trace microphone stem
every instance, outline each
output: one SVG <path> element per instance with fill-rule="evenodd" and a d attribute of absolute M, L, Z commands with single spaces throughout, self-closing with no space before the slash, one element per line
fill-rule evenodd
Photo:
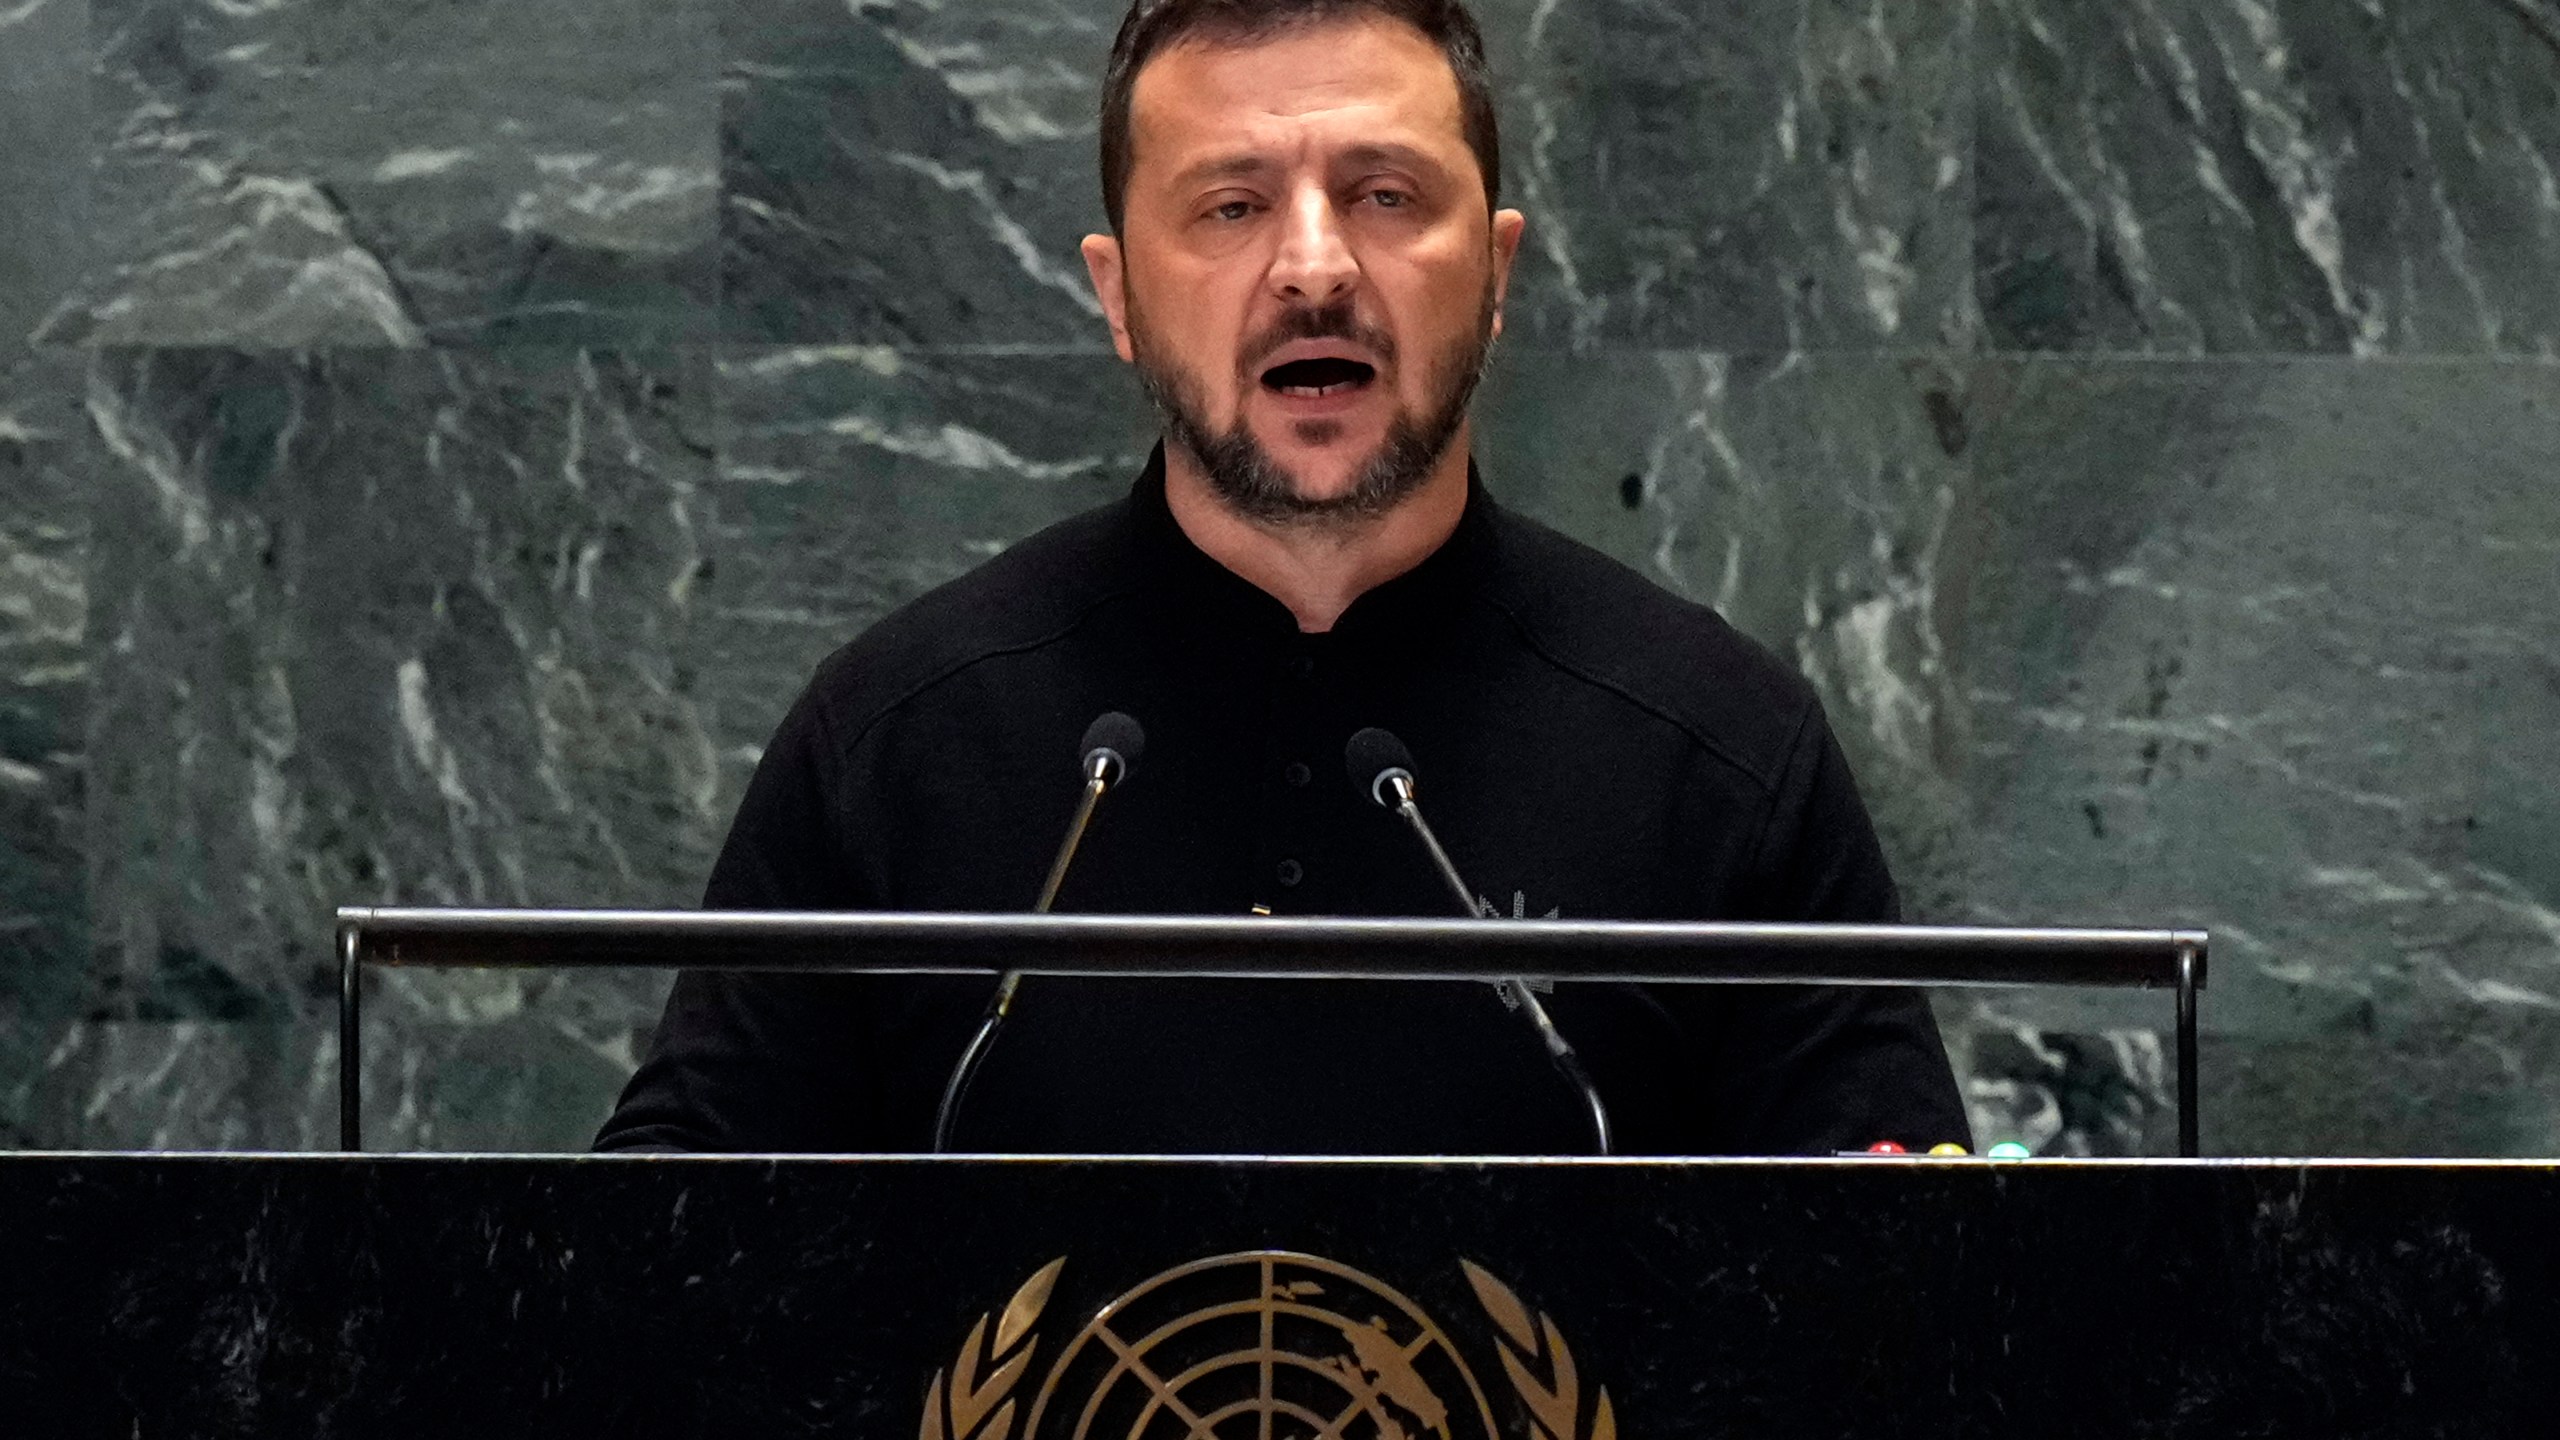
<path fill-rule="evenodd" d="M 1589 1111 L 1599 1156 L 1613 1155 L 1613 1131 L 1604 1104 L 1579 1057 L 1525 981 L 1502 980 L 1497 987 L 1508 1003 L 1517 1005 L 1534 1027 L 1558 1071 L 1578 1093 Z M 1492 912 L 1489 902 L 1481 901 L 1463 881 L 1422 815 L 1407 783 L 1395 809 L 1416 832 L 1437 871 L 1462 909 L 1472 918 L 1488 918 Z"/>
<path fill-rule="evenodd" d="M 1007 1017 L 1023 977 L 1020 971 L 1005 971 L 1000 977 L 998 987 L 978 1027 L 948 1078 L 937 1108 L 932 1141 L 933 1154 L 948 1153 L 951 1131 L 981 1062 Z M 1109 783 L 1109 763 L 1097 760 L 1090 773 L 1069 826 L 1033 909 L 1037 914 L 1050 912 L 1083 836 Z"/>
<path fill-rule="evenodd" d="M 1412 798 L 1404 798 L 1395 808 L 1414 830 L 1443 881 L 1462 910 L 1471 918 L 1483 918 L 1487 910 L 1461 878 Z"/>
<path fill-rule="evenodd" d="M 1089 777 L 1061 845 L 1035 904 L 1034 913 L 1049 913 L 1068 872 L 1081 840 L 1109 783 L 1103 774 L 1097 773 Z"/>

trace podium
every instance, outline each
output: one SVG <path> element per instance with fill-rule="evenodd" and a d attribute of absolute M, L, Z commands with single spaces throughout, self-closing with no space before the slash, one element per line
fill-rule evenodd
<path fill-rule="evenodd" d="M 2560 1181 L 2551 1166 L 2192 1161 L 1239 1161 L 393 1156 L 0 1155 L 0 1431 L 22 1437 L 861 1437 L 865 1440 L 1171 1440 L 1175 1437 L 1648 1440 L 1867 1436 L 2516 1435 L 2547 1433 L 2541 1370 L 2560 1349 L 2560 1253 L 2548 1242 Z"/>
<path fill-rule="evenodd" d="M 2539 1366 L 2560 1349 L 2560 1252 L 2547 1241 L 2560 1172 L 2545 1165 L 1940 1159 L 1616 1160 L 290 1155 L 286 1156 L 0 1155 L 0 1416 L 26 1435 L 886 1437 L 890 1440 L 1605 1440 L 1688 1437 L 2541 1434 Z M 1811 980 L 1851 983 L 2166 983 L 2177 991 L 2190 1059 L 2203 938 L 2184 932 L 2038 932 L 946 916 L 636 916 L 352 910 L 341 936 L 343 1022 L 359 1033 L 362 971 L 371 964 L 643 964 L 1155 974 Z"/>

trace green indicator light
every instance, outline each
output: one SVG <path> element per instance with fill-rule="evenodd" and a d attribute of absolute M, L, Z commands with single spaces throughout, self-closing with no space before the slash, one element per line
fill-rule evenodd
<path fill-rule="evenodd" d="M 2015 1141 L 2004 1141 L 1992 1146 L 1987 1153 L 1989 1158 L 1998 1159 L 2015 1159 L 2030 1158 L 2031 1153 L 2027 1147 Z"/>

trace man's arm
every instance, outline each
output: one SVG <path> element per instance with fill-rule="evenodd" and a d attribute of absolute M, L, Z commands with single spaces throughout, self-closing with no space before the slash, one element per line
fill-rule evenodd
<path fill-rule="evenodd" d="M 689 970 L 679 976 L 647 1055 L 594 1144 L 597 1150 L 777 1151 L 881 1148 L 856 1110 L 858 1096 L 877 1093 L 861 1069 L 875 1048 L 864 1042 L 861 982 L 846 976 Z M 862 908 L 866 902 L 839 833 L 832 778 L 836 764 L 814 696 L 804 695 L 781 725 L 758 765 L 706 888 L 705 909 L 834 910 Z"/>
<path fill-rule="evenodd" d="M 1891 1139 L 1916 1152 L 1941 1142 L 1971 1143 L 1965 1112 L 1925 992 L 1905 987 L 1695 987 L 1679 1009 L 1707 1040 L 1708 1141 L 1718 1154 L 1825 1154 Z M 1817 705 L 1810 705 L 1778 784 L 1751 869 L 1755 919 L 1815 923 L 1896 923 L 1900 918 L 1897 892 L 1848 766 Z"/>

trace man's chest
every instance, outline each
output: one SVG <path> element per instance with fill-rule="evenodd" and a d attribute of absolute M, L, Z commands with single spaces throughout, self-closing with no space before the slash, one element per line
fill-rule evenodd
<path fill-rule="evenodd" d="M 1146 749 L 1122 786 L 1105 798 L 1057 903 L 1063 911 L 1448 915 L 1457 906 L 1410 827 L 1374 800 L 1345 757 L 1352 734 L 1370 726 L 1392 731 L 1410 751 L 1422 808 L 1469 887 L 1498 915 L 1620 917 L 1695 914 L 1714 904 L 1720 871 L 1738 867 L 1760 817 L 1746 796 L 1701 795 L 1691 738 L 1614 697 L 1496 657 L 1390 666 L 1315 644 L 1198 664 L 984 678 L 983 694 L 936 697 L 951 714 L 916 726 L 953 742 L 937 763 L 871 761 L 876 783 L 855 783 L 846 800 L 858 845 L 877 856 L 888 904 L 904 908 L 1015 909 L 1028 906 L 1078 799 L 1076 739 L 1093 712 L 1122 709 L 1145 727 Z"/>

